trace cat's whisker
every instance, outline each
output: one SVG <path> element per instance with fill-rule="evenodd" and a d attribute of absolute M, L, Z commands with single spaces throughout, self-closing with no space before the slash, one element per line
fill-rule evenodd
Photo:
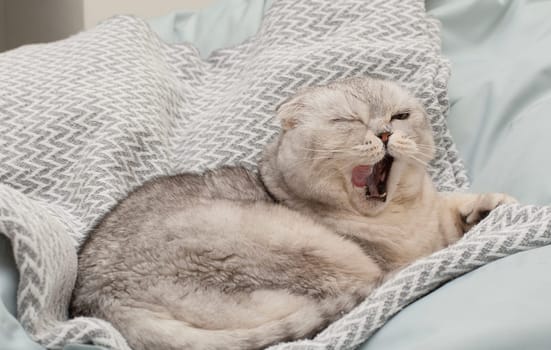
<path fill-rule="evenodd" d="M 423 181 L 429 176 L 426 167 L 434 151 L 445 149 L 428 143 L 431 131 L 428 124 L 401 137 L 397 129 L 390 145 L 392 158 L 384 156 L 381 141 L 362 144 L 366 131 L 374 128 L 357 123 L 363 113 L 372 114 L 375 122 L 389 122 L 371 111 L 397 110 L 393 117 L 408 126 L 408 115 L 422 108 L 406 90 L 389 81 L 356 78 L 306 90 L 285 102 L 280 112 L 285 124 L 293 126 L 296 108 L 307 122 L 296 128 L 294 134 L 283 132 L 264 151 L 258 171 L 237 166 L 214 169 L 201 173 L 187 173 L 158 177 L 131 192 L 103 217 L 79 251 L 79 266 L 70 306 L 73 316 L 93 316 L 99 314 L 123 334 L 133 349 L 213 348 L 220 349 L 266 348 L 283 341 L 293 341 L 313 334 L 351 310 L 368 297 L 381 280 L 387 280 L 396 271 L 458 240 L 500 203 L 511 203 L 513 199 L 503 194 L 439 193 L 431 181 Z M 277 283 L 265 293 L 257 294 L 259 284 L 271 286 L 270 280 Z M 262 317 L 251 319 L 251 309 L 263 309 Z M 217 312 L 197 313 L 206 305 Z M 231 314 L 231 320 L 219 316 Z M 119 304 L 122 298 L 129 307 Z M 334 116 L 334 124 L 326 119 Z"/>
<path fill-rule="evenodd" d="M 428 145 L 415 143 L 416 146 L 420 148 L 432 149 L 436 149 L 439 148 L 439 147 L 431 145 Z"/>
<path fill-rule="evenodd" d="M 412 151 L 406 152 L 408 151 L 404 152 L 401 152 L 401 156 L 406 159 L 412 160 L 421 165 L 426 167 L 429 163 L 430 160 L 426 160 L 422 158 L 425 155 L 419 152 Z"/>
<path fill-rule="evenodd" d="M 434 151 L 435 153 L 442 152 L 446 152 L 446 150 L 444 149 L 428 147 L 422 147 L 424 146 L 419 147 L 418 145 L 417 149 L 421 152 L 426 153 L 431 153 Z"/>
<path fill-rule="evenodd" d="M 337 154 L 329 153 L 331 154 L 324 155 L 322 154 L 317 156 L 309 157 L 295 157 L 295 160 L 297 160 L 294 164 L 294 165 L 307 162 L 307 161 L 314 160 L 345 160 L 351 158 L 358 158 L 359 154 L 366 153 L 358 150 L 351 150 L 348 152 L 344 152 Z M 350 153 L 348 154 L 341 154 L 343 153 Z M 337 153 L 339 152 L 335 152 L 333 153 Z"/>
<path fill-rule="evenodd" d="M 416 143 L 416 145 L 418 148 L 422 148 L 428 150 L 433 150 L 431 149 L 438 150 L 448 150 L 444 147 L 433 145 L 420 144 Z"/>
<path fill-rule="evenodd" d="M 439 152 L 440 150 L 429 149 L 425 149 L 423 148 L 417 147 L 417 149 L 420 153 L 424 153 L 426 154 L 434 152 L 432 151 L 436 152 Z"/>
<path fill-rule="evenodd" d="M 294 159 L 300 160 L 304 160 L 304 161 L 308 160 L 335 159 L 345 159 L 353 157 L 357 157 L 357 155 L 352 154 L 348 155 L 338 154 L 339 155 L 328 154 L 326 155 L 318 155 L 306 157 L 294 157 Z"/>
<path fill-rule="evenodd" d="M 329 173 L 328 174 L 320 179 L 321 182 L 323 182 L 330 178 L 332 176 L 336 174 L 342 173 L 342 171 L 346 168 L 351 166 L 351 164 L 346 164 L 341 167 L 337 167 L 336 169 L 331 169 L 334 171 Z"/>
<path fill-rule="evenodd" d="M 423 166 L 427 166 L 428 165 L 428 161 L 422 159 L 412 154 L 407 154 L 407 157 L 415 161 L 421 165 Z"/>
<path fill-rule="evenodd" d="M 336 159 L 332 157 L 319 157 L 313 158 L 310 157 L 306 158 L 296 158 L 294 162 L 291 163 L 292 166 L 297 166 L 297 165 L 306 163 L 313 160 L 332 160 Z"/>
<path fill-rule="evenodd" d="M 318 149 L 302 147 L 296 147 L 298 148 L 309 151 L 316 152 L 349 152 L 353 150 L 349 148 L 345 148 L 327 149 Z"/>
<path fill-rule="evenodd" d="M 335 159 L 335 157 L 331 155 L 327 155 L 329 156 L 325 156 L 309 157 L 297 157 L 294 159 L 303 160 L 311 160 L 328 159 Z"/>
<path fill-rule="evenodd" d="M 292 167 L 302 164 L 308 163 L 309 161 L 318 160 L 339 160 L 341 161 L 351 159 L 355 159 L 358 157 L 357 154 L 343 155 L 338 154 L 340 155 L 336 156 L 331 156 L 333 155 L 314 157 L 295 157 L 295 161 L 291 163 Z M 346 165 L 342 167 L 343 170 L 346 166 L 350 165 Z"/>
<path fill-rule="evenodd" d="M 417 144 L 415 145 L 419 148 L 430 150 L 434 149 L 435 150 L 444 150 L 445 148 L 438 147 L 429 145 L 421 145 Z"/>

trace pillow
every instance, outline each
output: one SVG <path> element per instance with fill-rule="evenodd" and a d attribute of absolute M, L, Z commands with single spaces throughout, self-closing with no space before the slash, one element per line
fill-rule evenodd
<path fill-rule="evenodd" d="M 510 192 L 525 202 L 547 204 L 551 200 L 550 184 L 545 174 L 550 166 L 544 160 L 551 141 L 545 134 L 551 127 L 551 121 L 545 117 L 551 108 L 551 81 L 545 77 L 550 69 L 551 26 L 545 14 L 551 12 L 551 1 L 523 2 L 493 0 L 481 1 L 453 1 L 431 0 L 426 3 L 430 13 L 442 22 L 443 50 L 450 59 L 453 67 L 449 93 L 451 106 L 448 118 L 450 129 L 468 165 L 474 188 L 479 191 L 499 191 Z M 485 350 L 548 349 L 550 343 L 551 305 L 546 301 L 551 291 L 551 247 L 547 246 L 500 259 L 451 282 L 402 310 L 363 346 L 363 350 L 391 349 L 395 350 L 478 349 Z"/>
<path fill-rule="evenodd" d="M 428 0 L 427 5 L 430 13 L 443 22 L 442 38 L 444 54 L 452 61 L 452 73 L 449 88 L 450 109 L 448 117 L 448 126 L 467 168 L 474 192 L 506 192 L 512 194 L 524 203 L 551 204 L 551 182 L 547 181 L 546 173 L 551 169 L 545 161 L 546 151 L 551 147 L 544 131 L 551 129 L 551 120 L 545 117 L 551 108 L 551 79 L 544 79 L 551 68 L 549 59 L 551 43 L 541 44 L 551 41 L 551 36 L 544 34 L 550 25 L 545 15 L 549 9 L 549 0 L 531 3 L 494 0 L 482 1 L 466 0 Z M 240 0 L 236 2 L 221 1 L 207 11 L 202 11 L 196 14 L 178 12 L 151 20 L 150 24 L 169 43 L 195 42 L 203 57 L 209 56 L 213 45 L 226 46 L 243 41 L 256 32 L 263 15 L 262 10 L 269 8 L 271 1 Z M 537 23 L 539 35 L 534 35 L 534 23 Z"/>
<path fill-rule="evenodd" d="M 260 27 L 265 12 L 270 8 L 272 0 L 234 0 L 230 1 L 217 1 L 208 7 L 195 12 L 184 12 L 178 11 L 148 20 L 149 25 L 165 42 L 173 44 L 184 43 L 190 43 L 197 48 L 202 58 L 206 59 L 212 52 L 220 48 L 225 48 L 236 45 L 255 35 Z"/>
<path fill-rule="evenodd" d="M 98 319 L 84 318 L 66 319 L 66 312 L 76 272 L 76 247 L 99 219 L 121 198 L 141 183 L 155 176 L 185 171 L 198 171 L 227 164 L 241 164 L 254 168 L 264 146 L 280 129 L 274 114 L 275 107 L 302 86 L 326 83 L 335 79 L 365 75 L 396 80 L 412 90 L 425 105 L 433 125 L 439 150 L 431 169 L 441 189 L 454 189 L 466 185 L 464 173 L 444 123 L 443 114 L 447 107 L 446 90 L 448 67 L 440 52 L 437 24 L 426 17 L 422 0 L 385 0 L 385 7 L 376 1 L 355 0 L 298 2 L 291 0 L 279 0 L 270 8 L 258 33 L 241 45 L 215 51 L 204 61 L 190 45 L 167 45 L 141 20 L 129 17 L 117 17 L 91 30 L 58 42 L 24 47 L 0 55 L 0 137 L 4 146 L 0 166 L 0 231 L 10 238 L 20 275 L 18 294 L 18 316 L 27 331 L 42 344 L 56 349 L 74 341 L 126 349 L 125 341 L 111 325 Z M 348 334 L 328 330 L 316 341 L 349 343 L 348 336 L 360 341 L 368 333 Z M 365 327 L 365 322 L 352 316 L 338 322 L 337 327 Z M 399 300 L 394 304 L 400 307 L 408 300 Z"/>
<path fill-rule="evenodd" d="M 13 315 L 15 314 L 15 303 L 17 283 L 17 275 L 13 258 L 12 249 L 8 239 L 0 233 L 0 328 L 0 343 L 2 346 L 2 350 L 44 350 L 44 348 L 31 341 Z"/>
<path fill-rule="evenodd" d="M 551 80 L 548 75 L 551 70 L 551 24 L 547 14 L 551 13 L 551 0 L 533 2 L 492 0 L 484 1 L 455 1 L 431 0 L 427 2 L 432 14 L 443 22 L 443 52 L 451 59 L 452 67 L 449 94 L 451 105 L 448 121 L 448 125 L 467 166 L 474 191 L 493 192 L 508 192 L 524 203 L 546 205 L 551 204 L 551 182 L 548 175 L 551 171 L 551 164 L 546 161 L 551 144 L 551 138 L 547 135 L 551 127 Z"/>

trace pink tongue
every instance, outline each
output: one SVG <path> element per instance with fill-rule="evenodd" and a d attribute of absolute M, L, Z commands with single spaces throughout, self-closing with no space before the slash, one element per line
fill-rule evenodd
<path fill-rule="evenodd" d="M 352 183 L 357 187 L 364 187 L 367 185 L 368 177 L 372 172 L 372 166 L 366 165 L 360 165 L 355 167 L 354 167 L 352 171 Z"/>

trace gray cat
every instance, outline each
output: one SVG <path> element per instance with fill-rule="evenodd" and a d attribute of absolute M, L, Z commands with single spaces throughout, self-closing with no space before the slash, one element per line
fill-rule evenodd
<path fill-rule="evenodd" d="M 244 168 L 228 167 L 199 174 L 185 174 L 154 179 L 134 191 L 107 215 L 93 231 L 79 254 L 79 274 L 72 301 L 71 314 L 98 317 L 109 321 L 123 334 L 133 349 L 257 349 L 282 341 L 309 337 L 356 306 L 389 274 L 418 258 L 427 255 L 452 243 L 497 205 L 515 201 L 505 194 L 440 193 L 436 191 L 425 169 L 435 152 L 431 129 L 421 104 L 397 84 L 368 78 L 347 80 L 304 90 L 277 109 L 282 125 L 281 135 L 266 148 L 258 175 Z"/>

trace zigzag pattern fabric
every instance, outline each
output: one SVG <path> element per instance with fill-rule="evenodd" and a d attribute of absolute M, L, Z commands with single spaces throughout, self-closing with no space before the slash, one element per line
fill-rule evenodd
<path fill-rule="evenodd" d="M 275 107 L 301 87 L 353 76 L 367 76 L 396 80 L 411 90 L 424 104 L 432 123 L 438 152 L 429 169 L 440 190 L 459 190 L 468 187 L 466 174 L 445 124 L 449 65 L 440 52 L 438 23 L 426 16 L 423 0 L 276 0 L 257 35 L 240 45 L 217 51 L 203 61 L 195 48 L 187 44 L 169 45 L 162 42 L 140 18 L 115 17 L 92 30 L 55 43 L 23 47 L 0 55 L 0 232 L 10 237 L 21 278 L 18 289 L 18 319 L 33 338 L 50 349 L 60 349 L 67 343 L 93 343 L 111 349 L 130 349 L 120 334 L 107 322 L 91 318 L 67 319 L 68 304 L 76 274 L 76 249 L 99 219 L 132 189 L 152 177 L 186 171 L 198 171 L 223 165 L 242 164 L 254 168 L 264 145 L 280 130 L 274 114 Z M 311 340 L 277 345 L 277 349 L 350 349 L 360 344 L 400 309 L 450 279 L 500 257 L 550 243 L 551 212 L 545 208 L 513 206 L 498 209 L 459 243 L 414 264 L 386 283 L 360 306 Z"/>

